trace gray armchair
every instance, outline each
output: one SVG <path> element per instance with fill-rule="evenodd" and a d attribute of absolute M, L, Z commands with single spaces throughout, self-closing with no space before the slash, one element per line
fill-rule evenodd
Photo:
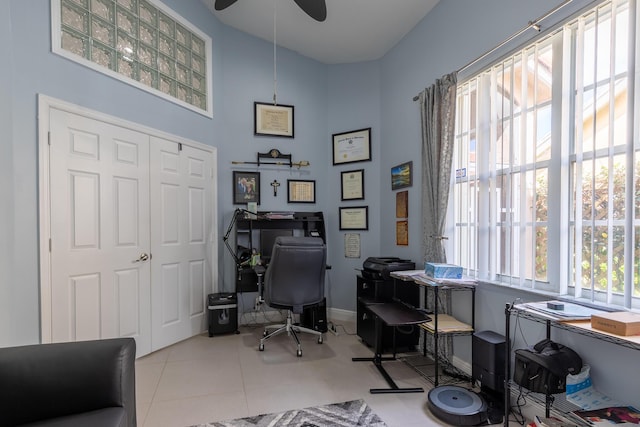
<path fill-rule="evenodd" d="M 136 427 L 135 368 L 136 347 L 134 338 L 119 338 L 113 339 L 23 346 L 19 347 L 0 348 L 0 425 L 4 427 L 22 425 L 30 426 L 79 427 L 132 427 Z"/>
<path fill-rule="evenodd" d="M 323 342 L 322 332 L 296 325 L 293 321 L 293 314 L 301 314 L 305 307 L 318 304 L 323 301 L 326 264 L 326 248 L 321 238 L 313 237 L 277 237 L 274 244 L 270 262 L 265 273 L 264 284 L 264 300 L 271 307 L 287 310 L 286 324 L 272 325 L 266 327 L 258 349 L 264 352 L 264 343 L 273 337 L 285 332 L 294 338 L 297 344 L 297 357 L 302 356 L 302 350 L 297 333 L 302 332 L 318 335 L 318 344 Z"/>

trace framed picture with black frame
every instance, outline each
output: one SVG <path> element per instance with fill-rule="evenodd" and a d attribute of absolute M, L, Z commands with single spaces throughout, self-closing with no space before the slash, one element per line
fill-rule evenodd
<path fill-rule="evenodd" d="M 366 128 L 343 133 L 337 133 L 332 135 L 333 143 L 333 165 L 351 163 L 371 160 L 371 128 Z"/>
<path fill-rule="evenodd" d="M 260 172 L 233 171 L 233 204 L 245 204 L 253 202 L 260 204 Z"/>
<path fill-rule="evenodd" d="M 288 203 L 315 203 L 316 199 L 316 180 L 287 180 L 287 199 Z"/>
<path fill-rule="evenodd" d="M 352 200 L 364 200 L 365 196 L 364 189 L 364 169 L 360 169 L 341 172 L 341 201 Z"/>
<path fill-rule="evenodd" d="M 275 105 L 271 103 L 254 102 L 254 134 L 280 137 L 294 138 L 294 106 L 279 104 Z"/>
<path fill-rule="evenodd" d="M 354 207 L 339 207 L 339 230 L 368 230 L 368 206 L 358 206 Z"/>

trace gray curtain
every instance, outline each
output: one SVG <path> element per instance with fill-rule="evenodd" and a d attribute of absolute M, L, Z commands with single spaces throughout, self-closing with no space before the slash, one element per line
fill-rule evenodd
<path fill-rule="evenodd" d="M 436 80 L 435 84 L 425 89 L 419 96 L 421 108 L 422 136 L 422 207 L 423 229 L 423 246 L 424 260 L 432 262 L 446 262 L 446 256 L 442 242 L 449 195 L 454 139 L 455 110 L 457 74 L 454 72 Z"/>
<path fill-rule="evenodd" d="M 422 212 L 423 246 L 424 262 L 446 263 L 446 254 L 442 243 L 449 196 L 454 139 L 457 72 L 444 76 L 418 95 L 421 108 L 422 142 Z M 450 336 L 439 339 L 439 350 L 440 358 L 450 361 L 453 353 L 453 342 Z M 451 314 L 451 298 L 447 292 L 439 292 L 438 312 Z M 428 292 L 427 310 L 434 312 L 434 292 Z M 434 348 L 433 336 L 426 333 L 426 346 L 432 355 Z"/>

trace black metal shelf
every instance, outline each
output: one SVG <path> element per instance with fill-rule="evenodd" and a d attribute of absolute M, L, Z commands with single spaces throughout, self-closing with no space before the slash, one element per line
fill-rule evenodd
<path fill-rule="evenodd" d="M 585 321 L 569 321 L 550 318 L 541 313 L 535 312 L 521 305 L 507 304 L 505 308 L 505 332 L 506 340 L 505 375 L 510 376 L 511 369 L 510 330 L 510 320 L 512 315 L 519 319 L 524 319 L 546 325 L 546 338 L 550 338 L 552 328 L 568 331 L 609 343 L 636 350 L 640 350 L 640 343 L 606 333 L 591 329 L 590 324 Z M 587 425 L 582 423 L 570 412 L 581 409 L 567 401 L 564 394 L 547 395 L 538 393 L 527 392 L 528 397 L 545 406 L 545 416 L 548 417 L 552 413 L 561 418 L 565 418 L 580 425 Z M 508 426 L 508 416 L 511 408 L 510 399 L 513 389 L 521 387 L 511 387 L 512 381 L 505 381 L 505 427 Z"/>
<path fill-rule="evenodd" d="M 471 378 L 469 375 L 453 365 L 450 361 L 440 358 L 436 372 L 436 362 L 432 354 L 418 354 L 416 355 L 404 355 L 401 360 L 428 381 L 435 385 L 444 385 L 457 384 L 467 382 L 471 382 Z"/>
<path fill-rule="evenodd" d="M 418 277 L 402 276 L 401 272 L 394 272 L 390 274 L 394 279 L 394 286 L 401 286 L 396 282 L 412 282 L 411 286 L 420 286 L 425 289 L 423 307 L 427 307 L 430 292 L 434 299 L 434 312 L 429 314 L 434 320 L 434 331 L 421 326 L 423 336 L 422 357 L 431 359 L 433 364 L 422 364 L 429 367 L 427 372 L 418 365 L 407 363 L 435 386 L 441 385 L 441 373 L 455 372 L 454 381 L 449 377 L 442 378 L 445 384 L 449 384 L 453 382 L 460 382 L 458 377 L 471 380 L 469 375 L 456 368 L 451 361 L 444 358 L 439 354 L 439 342 L 441 338 L 457 336 L 471 336 L 475 330 L 475 295 L 476 287 L 475 283 L 465 283 L 452 281 L 442 281 L 422 276 Z M 438 318 L 441 313 L 439 305 L 439 292 L 450 292 L 471 291 L 471 329 L 462 331 L 444 331 L 438 329 Z M 434 337 L 434 346 L 433 351 L 428 351 L 426 341 L 427 334 Z"/>
<path fill-rule="evenodd" d="M 568 401 L 565 393 L 557 394 L 551 395 L 551 402 L 552 404 L 549 409 L 549 415 L 561 419 L 563 418 L 568 420 L 578 426 L 591 426 L 587 422 L 572 414 L 572 411 L 580 410 L 581 408 Z M 514 383 L 510 379 L 509 384 L 510 396 L 517 399 L 521 394 L 531 401 L 532 401 L 544 407 L 547 403 L 547 396 L 542 393 L 538 393 L 530 391 Z"/>

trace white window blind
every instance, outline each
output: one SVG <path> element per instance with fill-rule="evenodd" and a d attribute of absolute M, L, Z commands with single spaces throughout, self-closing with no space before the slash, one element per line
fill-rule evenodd
<path fill-rule="evenodd" d="M 640 266 L 640 179 L 638 175 L 638 132 L 634 113 L 638 99 L 630 89 L 635 87 L 636 32 L 635 0 L 615 0 L 605 2 L 483 71 L 459 84 L 456 126 L 455 180 L 453 198 L 454 260 L 479 278 L 521 288 L 551 292 L 629 308 L 638 306 Z"/>

